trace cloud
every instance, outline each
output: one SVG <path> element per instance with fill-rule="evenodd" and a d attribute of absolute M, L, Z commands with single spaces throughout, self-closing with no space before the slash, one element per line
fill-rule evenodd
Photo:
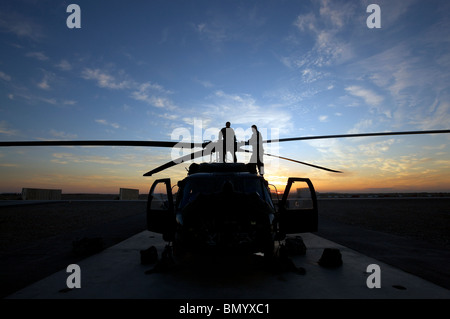
<path fill-rule="evenodd" d="M 65 100 L 61 103 L 63 103 L 63 105 L 75 105 L 77 102 L 73 100 Z"/>
<path fill-rule="evenodd" d="M 416 154 L 411 154 L 407 156 L 401 156 L 398 158 L 394 158 L 390 157 L 387 161 L 385 157 L 374 157 L 368 156 L 361 165 L 365 170 L 372 170 L 380 176 L 386 176 L 393 180 L 403 178 L 408 178 L 420 184 L 420 181 L 416 178 L 418 177 L 422 178 L 433 172 L 437 172 L 436 169 L 431 166 L 432 162 L 430 158 L 417 156 Z"/>
<path fill-rule="evenodd" d="M 177 109 L 176 105 L 174 104 L 172 100 L 165 96 L 173 93 L 169 90 L 164 89 L 161 85 L 148 82 L 142 84 L 138 86 L 137 90 L 136 90 L 131 93 L 131 97 L 136 100 L 144 102 L 152 106 L 159 108 L 166 108 L 169 110 L 173 110 Z"/>
<path fill-rule="evenodd" d="M 346 91 L 352 95 L 363 99 L 366 105 L 370 107 L 370 112 L 376 114 L 382 114 L 385 118 L 392 119 L 393 117 L 393 112 L 392 108 L 388 105 L 383 105 L 385 98 L 382 96 L 377 94 L 371 90 L 355 85 L 356 86 L 350 86 L 345 88 Z"/>
<path fill-rule="evenodd" d="M 63 100 L 58 98 L 52 97 L 45 97 L 33 95 L 22 94 L 18 94 L 17 96 L 33 102 L 38 101 L 53 105 L 62 108 L 64 108 L 75 105 L 77 102 L 73 100 Z M 42 89 L 45 89 L 45 86 L 43 86 Z M 12 96 L 13 98 L 16 96 Z"/>
<path fill-rule="evenodd" d="M 384 153 L 388 151 L 393 144 L 395 143 L 395 139 L 390 139 L 384 141 L 378 142 L 359 144 L 358 148 L 362 153 L 363 156 L 367 156 L 370 157 L 375 156 L 379 156 Z"/>
<path fill-rule="evenodd" d="M 104 156 L 81 156 L 70 153 L 53 153 L 52 155 L 54 158 L 50 162 L 65 165 L 72 163 L 90 163 L 106 165 L 120 165 L 127 163 L 124 161 L 114 159 L 114 160 L 108 157 Z"/>
<path fill-rule="evenodd" d="M 179 115 L 172 113 L 171 114 L 167 113 L 159 114 L 158 112 L 157 116 L 159 116 L 161 118 L 168 120 L 177 120 L 179 117 Z"/>
<path fill-rule="evenodd" d="M 49 90 L 51 89 L 50 82 L 55 82 L 56 78 L 56 75 L 53 73 L 43 69 L 42 71 L 43 73 L 43 77 L 41 81 L 37 83 L 37 85 L 40 89 L 45 90 Z"/>
<path fill-rule="evenodd" d="M 37 86 L 42 89 L 44 90 L 48 90 L 50 89 L 50 85 L 48 83 L 48 79 L 45 75 L 41 82 L 38 83 Z"/>
<path fill-rule="evenodd" d="M 295 21 L 294 24 L 301 32 L 310 32 L 319 34 L 323 28 L 338 30 L 342 29 L 354 14 L 355 9 L 351 3 L 344 3 L 340 1 L 319 0 L 319 9 L 316 13 L 312 12 L 304 14 L 300 14 Z"/>
<path fill-rule="evenodd" d="M 13 129 L 10 129 L 9 126 L 6 121 L 1 121 L 0 124 L 0 134 L 4 134 L 9 136 L 12 135 L 17 135 L 18 133 L 18 131 Z"/>
<path fill-rule="evenodd" d="M 42 52 L 30 52 L 26 54 L 26 57 L 29 57 L 34 58 L 38 60 L 43 61 L 49 60 L 49 57 L 47 56 Z"/>
<path fill-rule="evenodd" d="M 57 131 L 53 129 L 51 130 L 50 131 L 50 135 L 54 136 L 53 137 L 65 139 L 73 139 L 77 138 L 77 134 L 72 134 L 61 131 Z"/>
<path fill-rule="evenodd" d="M 145 82 L 147 83 L 140 84 L 138 88 L 139 91 L 142 92 L 146 92 L 150 90 L 166 94 L 172 94 L 173 92 L 169 90 L 167 90 L 162 86 L 158 84 L 149 82 Z"/>
<path fill-rule="evenodd" d="M 97 85 L 102 88 L 106 88 L 115 90 L 126 89 L 132 87 L 132 82 L 125 80 L 118 80 L 113 76 L 104 71 L 97 69 L 85 68 L 82 72 L 82 76 L 84 79 L 97 81 Z"/>
<path fill-rule="evenodd" d="M 176 107 L 170 99 L 164 97 L 154 96 L 155 95 L 149 96 L 147 93 L 136 91 L 131 94 L 131 97 L 139 101 L 141 101 L 146 102 L 146 103 L 158 108 L 166 108 L 170 110 L 174 110 Z"/>
<path fill-rule="evenodd" d="M 224 125 L 227 120 L 233 124 L 241 126 L 245 129 L 250 128 L 251 124 L 256 124 L 260 128 L 264 128 L 270 130 L 278 130 L 280 134 L 288 134 L 293 128 L 292 117 L 291 113 L 286 110 L 279 107 L 268 105 L 261 105 L 249 94 L 231 94 L 219 90 L 207 98 L 208 102 L 202 106 L 203 112 L 195 114 L 191 117 L 199 117 L 205 121 L 205 120 L 220 126 Z"/>
<path fill-rule="evenodd" d="M 132 90 L 130 97 L 138 101 L 141 101 L 158 108 L 165 108 L 169 110 L 173 110 L 178 109 L 174 103 L 167 95 L 173 94 L 173 92 L 164 88 L 162 85 L 151 82 L 139 83 L 131 79 L 125 74 L 123 72 L 119 72 L 119 76 L 122 80 L 117 80 L 116 76 L 111 75 L 109 72 L 99 69 L 95 69 L 85 68 L 82 72 L 82 76 L 84 79 L 97 81 L 97 85 L 102 88 L 106 88 L 116 90 Z"/>
<path fill-rule="evenodd" d="M 120 125 L 116 123 L 112 123 L 107 121 L 108 120 L 102 119 L 96 119 L 95 122 L 106 126 L 110 126 L 114 128 L 115 129 L 121 128 L 120 127 Z"/>
<path fill-rule="evenodd" d="M 307 83 L 311 83 L 321 79 L 325 77 L 327 73 L 318 71 L 312 68 L 306 68 L 302 70 L 301 74 L 304 82 Z"/>
<path fill-rule="evenodd" d="M 365 132 L 373 126 L 373 120 L 371 119 L 364 119 L 355 124 L 353 128 L 348 131 L 347 134 L 355 134 Z"/>
<path fill-rule="evenodd" d="M 1 79 L 5 81 L 11 81 L 11 76 L 10 76 L 5 73 L 1 71 L 0 72 L 0 79 Z"/>
<path fill-rule="evenodd" d="M 359 86 L 349 86 L 344 89 L 352 95 L 362 98 L 365 102 L 367 104 L 373 106 L 377 106 L 383 102 L 384 98 L 381 96 L 368 89 L 365 89 Z"/>
<path fill-rule="evenodd" d="M 217 21 L 213 21 L 208 23 L 202 23 L 194 25 L 195 30 L 201 37 L 206 39 L 211 42 L 216 44 L 227 41 L 232 37 L 232 32 L 231 34 L 228 26 L 222 22 Z"/>
<path fill-rule="evenodd" d="M 322 0 L 318 2 L 319 6 L 316 6 L 317 2 L 313 3 L 311 12 L 303 13 L 297 16 L 293 23 L 299 33 L 289 36 L 286 40 L 297 49 L 293 54 L 287 56 L 285 55 L 280 58 L 282 64 L 290 68 L 301 69 L 305 72 L 302 76 L 305 83 L 310 83 L 315 80 L 319 79 L 318 75 L 325 76 L 318 69 L 341 64 L 350 61 L 354 56 L 354 49 L 352 44 L 349 40 L 349 35 L 352 31 L 351 27 L 355 22 L 351 20 L 355 13 L 355 4 L 348 2 Z"/>
<path fill-rule="evenodd" d="M 203 32 L 206 26 L 206 24 L 205 23 L 201 23 L 197 25 L 196 24 L 195 28 L 197 31 L 201 33 L 202 32 Z"/>
<path fill-rule="evenodd" d="M 64 60 L 61 60 L 58 64 L 54 65 L 59 69 L 63 71 L 68 71 L 72 70 L 72 66 L 68 61 L 63 59 Z"/>
<path fill-rule="evenodd" d="M 58 107 L 62 107 L 62 108 L 71 106 L 77 103 L 75 100 L 67 100 L 54 97 L 45 97 L 38 95 L 30 93 L 27 89 L 20 88 L 13 94 L 8 94 L 8 98 L 12 100 L 18 100 L 19 98 L 23 99 L 27 101 L 27 103 L 34 104 L 37 102 L 42 102 L 53 105 Z M 50 77 L 52 76 L 50 73 Z M 43 81 L 39 82 L 42 83 Z"/>
<path fill-rule="evenodd" d="M 341 29 L 347 24 L 350 19 L 354 17 L 355 7 L 353 3 L 349 2 L 345 2 L 329 0 L 322 0 L 320 3 L 320 7 L 319 11 L 321 19 L 325 19 L 326 22 L 330 24 L 333 28 L 337 29 Z"/>
<path fill-rule="evenodd" d="M 328 120 L 328 116 L 326 115 L 323 115 L 319 116 L 319 121 L 322 122 L 327 122 Z"/>
<path fill-rule="evenodd" d="M 200 39 L 208 42 L 213 50 L 220 50 L 222 43 L 234 41 L 244 43 L 247 45 L 257 46 L 266 40 L 265 34 L 260 29 L 265 25 L 267 20 L 265 15 L 259 14 L 258 9 L 254 6 L 250 8 L 243 6 L 239 6 L 234 10 L 210 11 L 205 19 L 200 22 L 191 24 L 194 31 L 199 35 Z"/>
<path fill-rule="evenodd" d="M 439 19 L 439 14 L 431 24 L 426 24 L 421 28 L 421 32 L 415 32 L 410 35 L 406 34 L 402 40 L 389 47 L 380 47 L 380 50 L 368 58 L 357 61 L 349 65 L 347 69 L 351 76 L 356 77 L 362 74 L 380 89 L 376 92 L 385 92 L 385 106 L 378 105 L 378 111 L 385 114 L 393 120 L 393 125 L 413 124 L 420 128 L 447 127 L 444 123 L 448 118 L 446 104 L 450 97 L 448 90 L 448 83 L 450 83 L 450 64 L 448 58 L 448 52 L 450 48 L 450 41 L 445 41 L 446 37 L 442 35 L 450 28 L 450 24 Z"/>
<path fill-rule="evenodd" d="M 46 103 L 53 105 L 58 105 L 58 100 L 55 98 L 46 98 L 38 97 L 37 99 Z"/>
<path fill-rule="evenodd" d="M 19 167 L 19 166 L 18 164 L 8 163 L 0 163 L 0 167 L 9 167 L 7 168 L 14 167 Z"/>
<path fill-rule="evenodd" d="M 448 129 L 450 121 L 450 103 L 446 101 L 437 103 L 435 107 L 427 111 L 414 112 L 414 117 L 411 122 L 416 125 L 422 129 L 427 130 L 431 129 L 440 128 Z"/>
<path fill-rule="evenodd" d="M 295 21 L 294 24 L 299 30 L 303 32 L 307 31 L 311 31 L 315 33 L 318 32 L 318 24 L 316 16 L 311 12 L 310 13 L 299 15 Z"/>
<path fill-rule="evenodd" d="M 24 37 L 29 38 L 35 41 L 41 40 L 44 36 L 43 30 L 41 26 L 29 18 L 22 15 L 18 13 L 9 11 L 11 12 L 0 12 L 0 29 L 6 30 L 7 33 L 12 33 L 21 38 Z"/>
<path fill-rule="evenodd" d="M 213 85 L 210 81 L 204 81 L 196 79 L 194 80 L 199 83 L 204 87 L 206 88 L 210 88 L 214 87 L 214 83 Z"/>

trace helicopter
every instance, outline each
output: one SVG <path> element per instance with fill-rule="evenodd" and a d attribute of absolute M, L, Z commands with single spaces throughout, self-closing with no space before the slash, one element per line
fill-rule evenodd
<path fill-rule="evenodd" d="M 162 233 L 164 241 L 173 243 L 174 254 L 182 254 L 186 252 L 208 254 L 241 254 L 262 253 L 266 258 L 273 255 L 275 241 L 283 239 L 287 234 L 318 231 L 318 216 L 317 199 L 313 183 L 307 178 L 289 178 L 282 199 L 274 199 L 268 182 L 258 170 L 256 163 L 244 163 L 220 161 L 218 155 L 215 162 L 192 163 L 189 167 L 187 177 L 177 182 L 178 190 L 175 195 L 172 191 L 171 179 L 167 178 L 155 180 L 150 189 L 147 204 L 147 229 L 153 232 Z M 169 162 L 144 174 L 144 176 L 150 176 L 179 163 L 208 155 L 212 157 L 216 152 L 222 154 L 224 146 L 220 141 L 203 143 L 201 150 Z M 242 148 L 245 142 L 236 142 L 236 152 L 251 152 Z M 318 168 L 339 173 L 339 171 L 313 165 Z"/>
<path fill-rule="evenodd" d="M 316 232 L 318 228 L 318 212 L 317 197 L 312 181 L 304 177 L 289 177 L 284 192 L 279 199 L 277 191 L 275 199 L 269 187 L 269 183 L 262 175 L 258 174 L 254 163 L 211 162 L 191 163 L 185 178 L 172 185 L 170 178 L 161 178 L 154 181 L 150 188 L 148 196 L 146 212 L 148 230 L 162 235 L 163 239 L 177 253 L 191 252 L 196 253 L 260 253 L 269 258 L 273 256 L 275 243 L 284 240 L 287 235 L 309 232 Z M 212 156 L 221 146 L 219 141 L 198 143 L 167 141 L 84 140 L 72 141 L 0 141 L 0 147 L 27 146 L 130 146 L 201 149 L 166 163 L 142 175 L 151 176 L 181 163 L 208 155 Z M 385 132 L 295 137 L 272 140 L 264 140 L 263 144 L 306 140 L 400 135 L 437 134 L 450 133 L 450 130 L 429 130 L 423 131 Z M 334 173 L 343 173 L 336 170 L 276 155 L 264 153 L 265 156 L 271 156 Z M 249 145 L 238 141 L 236 152 L 252 152 L 241 147 Z M 174 186 L 178 186 L 178 192 L 173 192 Z"/>

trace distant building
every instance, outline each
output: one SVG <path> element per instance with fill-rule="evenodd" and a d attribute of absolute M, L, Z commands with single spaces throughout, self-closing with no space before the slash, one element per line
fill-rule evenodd
<path fill-rule="evenodd" d="M 22 191 L 22 200 L 61 200 L 61 198 L 62 190 L 58 189 L 47 189 L 27 188 L 23 188 Z"/>

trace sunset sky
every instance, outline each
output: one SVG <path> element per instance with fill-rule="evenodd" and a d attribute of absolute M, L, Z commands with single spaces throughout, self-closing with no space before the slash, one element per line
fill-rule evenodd
<path fill-rule="evenodd" d="M 266 139 L 314 135 L 450 129 L 450 2 L 446 0 L 395 0 L 342 1 L 338 0 L 284 1 L 135 1 L 63 1 L 5 0 L 0 3 L 0 141 L 45 140 L 134 140 L 193 141 L 214 140 L 226 121 L 230 121 L 240 141 L 250 138 L 250 125 L 257 124 Z M 377 137 L 288 142 L 267 146 L 266 152 L 343 171 L 336 174 L 289 162 L 266 157 L 266 179 L 278 186 L 284 184 L 289 176 L 310 177 L 318 192 L 339 191 L 359 192 L 426 191 L 450 192 L 450 134 Z M 20 192 L 23 187 L 62 189 L 63 193 L 81 192 L 118 193 L 120 188 L 137 188 L 145 194 L 155 178 L 172 177 L 175 182 L 184 177 L 189 163 L 184 163 L 151 177 L 142 177 L 144 173 L 181 154 L 172 149 L 132 147 L 0 147 L 0 192 Z M 66 7 L 73 2 L 80 6 L 81 28 L 68 28 Z M 370 14 L 365 10 L 373 2 L 381 8 L 381 28 L 368 28 L 366 21 Z M 238 159 L 245 162 L 249 158 L 240 153 Z"/>

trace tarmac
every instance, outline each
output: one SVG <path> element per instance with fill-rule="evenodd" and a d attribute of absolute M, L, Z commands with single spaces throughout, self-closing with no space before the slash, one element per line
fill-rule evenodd
<path fill-rule="evenodd" d="M 157 247 L 160 257 L 165 244 L 160 235 L 145 230 L 99 253 L 78 262 L 80 288 L 69 288 L 67 282 L 72 273 L 65 268 L 10 295 L 5 299 L 174 299 L 178 300 L 245 299 L 271 300 L 282 299 L 450 299 L 450 291 L 447 289 L 356 251 L 311 233 L 300 234 L 307 248 L 305 254 L 290 257 L 297 269 L 303 269 L 302 273 L 291 271 L 271 271 L 261 267 L 261 259 L 256 255 L 249 258 L 236 257 L 218 258 L 212 262 L 201 259 L 184 259 L 176 262 L 176 266 L 163 272 L 149 272 L 155 265 L 143 265 L 140 261 L 140 251 L 153 246 Z M 326 268 L 318 264 L 325 248 L 336 248 L 341 252 L 342 265 L 335 268 Z M 372 287 L 378 283 L 380 287 Z"/>
<path fill-rule="evenodd" d="M 2 284 L 3 300 L 104 299 L 139 299 L 149 301 L 152 308 L 167 307 L 173 310 L 181 309 L 187 302 L 203 304 L 219 301 L 218 311 L 224 312 L 223 304 L 227 302 L 262 302 L 274 308 L 295 309 L 301 300 L 446 300 L 450 298 L 450 274 L 448 268 L 450 257 L 449 249 L 439 249 L 435 246 L 394 235 L 342 224 L 319 216 L 320 232 L 300 234 L 307 248 L 305 255 L 290 256 L 296 270 L 263 267 L 261 256 L 231 257 L 220 256 L 215 259 L 190 258 L 176 261 L 175 266 L 163 272 L 154 272 L 156 264 L 142 265 L 139 251 L 155 245 L 160 257 L 165 245 L 160 235 L 144 230 L 145 214 L 138 214 L 104 224 L 40 240 L 35 244 L 13 252 L 2 254 L 1 270 Z M 100 234 L 108 248 L 87 258 L 73 256 L 67 246 L 75 238 L 96 236 Z M 337 248 L 342 256 L 342 265 L 335 268 L 325 268 L 318 263 L 326 248 Z M 66 268 L 72 264 L 78 264 L 81 288 L 69 288 L 67 280 L 71 275 Z M 380 287 L 372 287 L 376 281 Z M 287 305 L 279 302 L 288 301 Z"/>

